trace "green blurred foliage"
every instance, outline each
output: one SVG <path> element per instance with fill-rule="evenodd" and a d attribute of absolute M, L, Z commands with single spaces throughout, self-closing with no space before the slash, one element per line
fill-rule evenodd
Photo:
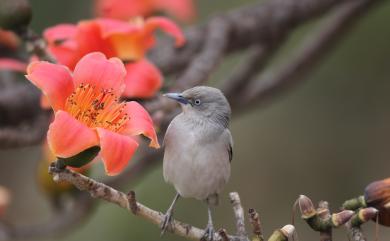
<path fill-rule="evenodd" d="M 272 230 L 291 222 L 291 206 L 299 194 L 306 194 L 316 202 L 322 199 L 329 201 L 333 210 L 337 210 L 344 200 L 362 194 L 364 188 L 370 181 L 390 176 L 390 44 L 390 3 L 386 2 L 369 12 L 332 51 L 326 56 L 302 84 L 293 90 L 241 116 L 235 116 L 231 127 L 235 142 L 232 176 L 222 196 L 221 205 L 215 209 L 215 223 L 217 227 L 224 226 L 230 232 L 234 232 L 234 221 L 227 195 L 229 191 L 239 191 L 245 208 L 256 208 L 261 216 L 266 236 L 270 235 Z M 21 150 L 1 151 L 0 183 L 15 190 L 14 200 L 8 214 L 11 221 L 23 224 L 45 220 L 49 214 L 48 204 L 37 190 L 31 172 L 39 159 L 39 148 L 26 148 Z M 63 235 L 59 240 L 65 241 L 88 240 L 184 240 L 169 234 L 160 239 L 158 228 L 110 204 L 102 203 L 89 220 L 73 232 Z M 55 24 L 65 22 L 74 22 L 91 16 L 91 1 L 75 1 L 32 0 L 34 14 L 33 27 L 38 31 Z M 123 187 L 124 191 L 134 189 L 139 200 L 150 207 L 165 212 L 174 195 L 174 188 L 164 183 L 161 167 L 151 172 L 137 185 Z M 194 200 L 181 199 L 174 215 L 181 220 L 203 228 L 206 224 L 207 216 L 205 204 Z M 204 21 L 211 15 L 251 1 L 218 1 L 198 0 L 200 21 Z M 275 63 L 282 63 L 288 59 L 288 55 L 297 47 L 297 42 L 313 27 L 309 24 L 296 31 L 280 55 L 275 58 Z M 213 77 L 213 83 L 224 78 L 241 60 L 242 55 L 238 54 L 226 61 Z M 297 226 L 300 240 L 315 240 L 319 236 L 298 219 Z M 390 229 L 381 228 L 380 233 L 381 240 L 389 240 Z M 344 230 L 335 230 L 336 240 L 347 240 Z M 364 225 L 367 236 L 373 238 L 374 224 Z M 24 199 L 27 194 L 30 200 Z"/>

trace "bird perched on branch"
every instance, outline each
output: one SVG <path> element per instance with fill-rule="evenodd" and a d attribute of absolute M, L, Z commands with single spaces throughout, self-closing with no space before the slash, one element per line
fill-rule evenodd
<path fill-rule="evenodd" d="M 211 241 L 214 236 L 214 231 L 211 213 L 211 205 L 218 205 L 218 194 L 220 193 L 230 177 L 230 163 L 232 159 L 232 147 L 233 143 L 231 134 L 228 128 L 231 113 L 231 109 L 227 100 L 220 90 L 211 87 L 199 86 L 187 90 L 181 93 L 170 93 L 163 95 L 179 102 L 182 108 L 182 112 L 173 119 L 168 128 L 164 140 L 165 150 L 163 164 L 163 172 L 165 181 L 172 184 L 175 188 L 177 193 L 171 205 L 165 214 L 165 218 L 161 226 L 163 234 L 171 224 L 174 206 L 179 197 L 190 198 L 206 201 L 208 208 L 208 223 L 206 228 L 204 237 Z"/>

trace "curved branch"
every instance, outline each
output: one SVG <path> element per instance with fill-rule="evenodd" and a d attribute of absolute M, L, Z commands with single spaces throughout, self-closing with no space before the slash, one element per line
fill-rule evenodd
<path fill-rule="evenodd" d="M 328 53 L 330 48 L 347 33 L 350 28 L 359 18 L 364 13 L 366 13 L 375 1 L 369 0 L 359 0 L 347 2 L 340 6 L 330 18 L 325 20 L 324 26 L 317 29 L 321 30 L 313 37 L 311 33 L 307 40 L 302 43 L 301 47 L 291 58 L 287 60 L 286 64 L 275 70 L 270 74 L 248 84 L 245 89 L 241 92 L 239 98 L 235 97 L 240 103 L 233 102 L 234 105 L 241 105 L 245 106 L 254 104 L 267 99 L 285 90 L 294 86 L 298 83 L 303 80 L 306 75 L 310 72 L 323 56 Z"/>

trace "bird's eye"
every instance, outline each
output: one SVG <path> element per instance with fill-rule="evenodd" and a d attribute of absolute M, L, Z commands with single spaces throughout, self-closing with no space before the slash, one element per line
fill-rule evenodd
<path fill-rule="evenodd" d="M 196 104 L 197 106 L 201 104 L 201 101 L 198 99 L 197 98 L 194 102 L 195 106 Z"/>

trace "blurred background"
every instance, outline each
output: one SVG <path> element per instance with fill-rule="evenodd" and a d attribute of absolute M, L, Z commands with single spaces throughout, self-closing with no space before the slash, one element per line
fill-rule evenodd
<path fill-rule="evenodd" d="M 328 200 L 333 211 L 337 210 L 345 200 L 362 194 L 365 186 L 372 181 L 390 176 L 390 27 L 390 2 L 385 2 L 369 12 L 349 33 L 320 63 L 308 77 L 297 87 L 266 103 L 234 117 L 231 128 L 235 143 L 231 179 L 221 197 L 220 205 L 214 210 L 215 228 L 224 227 L 230 232 L 235 230 L 233 214 L 228 198 L 228 192 L 238 191 L 245 209 L 254 208 L 260 213 L 266 238 L 275 229 L 291 222 L 292 205 L 299 194 L 305 194 L 315 202 Z M 35 172 L 38 161 L 42 159 L 41 146 L 0 151 L 0 185 L 10 188 L 13 198 L 6 217 L 10 222 L 22 225 L 43 222 L 49 218 L 50 210 L 48 202 L 39 190 Z M 79 224 L 73 231 L 47 239 L 65 241 L 88 240 L 146 240 L 185 240 L 168 233 L 161 239 L 158 227 L 128 213 L 114 205 L 99 201 L 101 204 L 85 223 Z M 34 14 L 32 28 L 40 33 L 46 27 L 65 22 L 75 22 L 92 16 L 92 1 L 69 0 L 65 1 L 31 0 Z M 139 201 L 152 208 L 164 212 L 168 207 L 175 193 L 174 188 L 164 182 L 160 165 L 136 183 L 122 187 L 122 191 L 135 190 Z M 204 203 L 188 199 L 178 201 L 175 218 L 199 227 L 205 227 L 207 220 L 207 209 Z M 197 0 L 198 16 L 196 23 L 204 21 L 214 13 L 220 12 L 255 1 L 215 0 Z M 282 61 L 286 55 L 295 48 L 296 44 L 315 23 L 310 23 L 294 32 L 283 51 L 275 57 L 275 62 Z M 239 62 L 241 55 L 237 54 L 226 61 L 211 78 L 213 82 L 223 78 L 225 73 Z M 298 218 L 296 224 L 300 240 L 316 240 L 319 236 Z M 380 240 L 390 240 L 390 228 L 380 227 Z M 371 241 L 374 233 L 374 222 L 362 226 Z M 335 240 L 347 240 L 345 229 L 336 229 Z"/>

